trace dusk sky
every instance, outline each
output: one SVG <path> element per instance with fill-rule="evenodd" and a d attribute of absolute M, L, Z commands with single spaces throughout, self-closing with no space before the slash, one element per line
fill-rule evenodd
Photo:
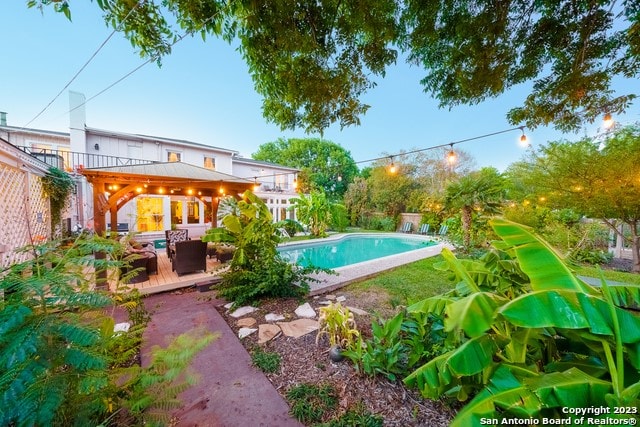
<path fill-rule="evenodd" d="M 278 126 L 266 122 L 261 113 L 261 98 L 253 91 L 253 82 L 236 47 L 214 38 L 203 41 L 199 36 L 186 38 L 174 46 L 172 54 L 162 59 L 162 68 L 151 62 L 86 105 L 88 127 L 190 140 L 199 143 L 233 149 L 248 157 L 262 144 L 283 137 L 319 137 L 318 133 L 307 136 L 303 131 L 281 131 Z M 78 77 L 39 118 L 29 123 L 69 81 L 112 32 L 101 19 L 99 7 L 93 2 L 72 2 L 72 23 L 48 7 L 42 15 L 38 9 L 28 9 L 24 0 L 3 3 L 3 22 L 0 28 L 2 44 L 2 65 L 0 73 L 0 111 L 8 112 L 8 125 L 67 132 L 69 124 L 68 90 L 83 92 L 89 99 L 144 62 L 121 34 L 115 34 Z M 400 59 L 364 98 L 371 107 L 360 125 L 341 130 L 337 125 L 326 130 L 324 138 L 337 143 L 350 151 L 354 160 L 361 161 L 399 152 L 457 141 L 512 128 L 505 117 L 508 110 L 518 105 L 527 95 L 526 88 L 518 88 L 496 99 L 474 106 L 439 110 L 436 101 L 422 91 L 419 81 L 425 73 L 418 68 L 409 66 Z M 493 166 L 502 169 L 521 158 L 523 150 L 519 145 L 520 131 L 516 131 L 457 145 L 475 157 L 478 166 Z M 533 146 L 561 138 L 573 140 L 585 134 L 594 135 L 602 123 L 595 123 L 577 134 L 562 134 L 550 128 L 525 130 Z M 624 116 L 614 118 L 622 125 L 640 121 L 640 108 L 635 104 Z M 614 90 L 626 89 L 639 94 L 640 84 L 637 80 L 620 80 Z"/>

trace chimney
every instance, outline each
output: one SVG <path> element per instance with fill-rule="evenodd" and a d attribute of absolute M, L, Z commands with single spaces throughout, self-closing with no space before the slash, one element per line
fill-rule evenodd
<path fill-rule="evenodd" d="M 0 126 L 7 126 L 7 113 L 5 112 L 0 111 Z"/>

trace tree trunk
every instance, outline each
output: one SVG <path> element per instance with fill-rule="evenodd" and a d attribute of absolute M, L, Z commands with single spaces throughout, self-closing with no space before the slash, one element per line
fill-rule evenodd
<path fill-rule="evenodd" d="M 632 271 L 636 273 L 640 273 L 640 236 L 638 236 L 637 227 L 637 221 L 630 224 L 631 228 L 631 235 L 632 233 L 631 244 L 632 256 L 633 262 Z"/>
<path fill-rule="evenodd" d="M 471 206 L 464 206 L 461 210 L 461 218 L 463 234 L 463 245 L 465 250 L 469 250 L 470 246 L 471 234 L 472 210 Z"/>

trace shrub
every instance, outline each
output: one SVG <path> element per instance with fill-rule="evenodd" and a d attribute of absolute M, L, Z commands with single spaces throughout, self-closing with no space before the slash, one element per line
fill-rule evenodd
<path fill-rule="evenodd" d="M 281 362 L 281 358 L 278 353 L 264 352 L 261 348 L 257 347 L 251 354 L 253 365 L 257 367 L 261 370 L 266 373 L 275 373 L 279 371 Z"/>
<path fill-rule="evenodd" d="M 322 385 L 318 385 L 303 383 L 292 388 L 287 392 L 286 396 L 290 403 L 291 409 L 291 413 L 297 420 L 306 425 L 320 422 L 334 412 L 338 403 L 337 393 L 334 387 L 328 384 Z"/>
<path fill-rule="evenodd" d="M 55 242 L 24 248 L 34 254 L 33 259 L 13 265 L 4 271 L 0 278 L 0 291 L 3 295 L 0 320 L 0 425 L 98 425 L 108 420 L 114 425 L 121 418 L 124 424 L 154 423 L 167 415 L 162 409 L 177 403 L 177 394 L 184 389 L 190 378 L 181 376 L 195 354 L 211 342 L 213 336 L 207 333 L 179 338 L 166 349 L 155 349 L 150 366 L 143 368 L 135 364 L 143 331 L 148 319 L 138 295 L 119 290 L 114 296 L 91 290 L 91 276 L 85 274 L 87 268 L 118 270 L 120 263 L 108 259 L 97 259 L 86 255 L 96 250 L 114 254 L 122 250 L 117 242 L 97 237 L 89 240 L 80 238 L 64 248 Z M 133 325 L 128 333 L 114 334 L 114 320 L 105 309 L 110 306 L 121 306 L 129 311 Z"/>
<path fill-rule="evenodd" d="M 319 317 L 319 328 L 316 339 L 316 344 L 324 334 L 328 337 L 331 346 L 338 346 L 343 349 L 348 349 L 354 346 L 355 340 L 360 334 L 357 328 L 353 313 L 351 313 L 347 307 L 343 307 L 339 302 L 335 304 L 331 303 L 327 306 L 321 307 Z"/>
<path fill-rule="evenodd" d="M 233 301 L 235 305 L 252 304 L 265 297 L 302 297 L 309 291 L 309 283 L 317 280 L 308 275 L 322 270 L 311 267 L 302 267 L 291 265 L 278 254 L 276 247 L 279 240 L 275 233 L 276 227 L 267 206 L 251 192 L 247 190 L 244 194 L 244 200 L 237 202 L 237 209 L 223 218 L 223 228 L 208 229 L 202 240 L 208 242 L 231 242 L 236 248 L 227 273 L 223 273 L 218 295 Z"/>

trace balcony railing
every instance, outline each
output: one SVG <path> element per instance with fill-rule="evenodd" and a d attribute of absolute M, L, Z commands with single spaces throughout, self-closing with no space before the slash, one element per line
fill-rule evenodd
<path fill-rule="evenodd" d="M 147 164 L 156 163 L 156 161 L 129 158 L 114 156 L 57 150 L 44 149 L 20 146 L 19 149 L 45 163 L 57 168 L 64 170 L 71 171 L 84 168 L 93 168 Z"/>

